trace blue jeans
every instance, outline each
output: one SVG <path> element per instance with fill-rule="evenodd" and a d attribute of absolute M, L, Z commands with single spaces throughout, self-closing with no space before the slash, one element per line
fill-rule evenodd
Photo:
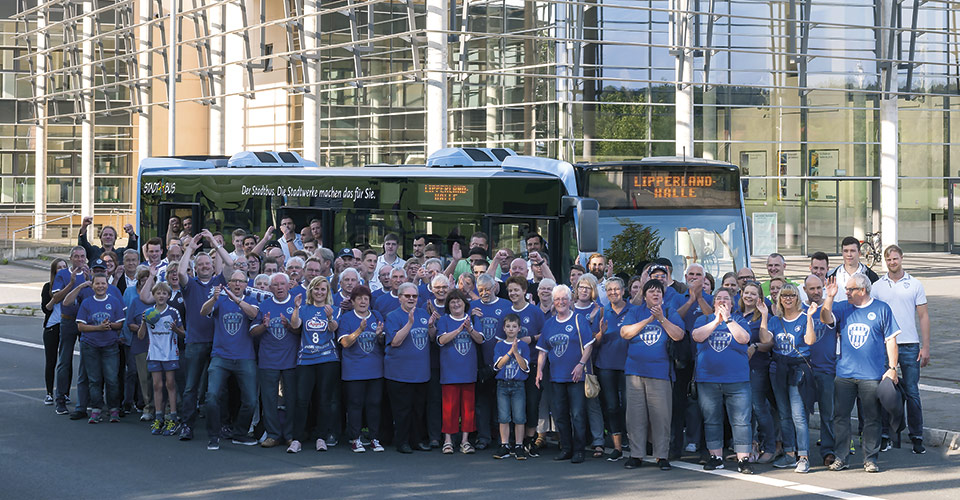
<path fill-rule="evenodd" d="M 71 320 L 64 318 L 61 323 L 59 350 L 55 371 L 55 396 L 58 402 L 65 402 L 65 398 L 69 393 L 73 371 L 73 353 L 79 334 L 75 320 Z M 78 369 L 76 410 L 84 410 L 88 407 L 89 391 L 89 385 L 85 367 L 82 361 L 82 352 Z"/>
<path fill-rule="evenodd" d="M 780 424 L 784 452 L 791 453 L 795 451 L 801 456 L 809 456 L 809 429 L 807 415 L 798 387 L 790 384 L 784 380 L 781 384 L 774 378 L 773 387 Z M 779 369 L 786 369 L 784 365 Z"/>
<path fill-rule="evenodd" d="M 611 435 L 621 435 L 625 429 L 625 407 L 624 402 L 626 391 L 626 378 L 623 370 L 597 368 L 596 370 L 601 389 L 600 396 L 603 407 L 604 417 L 607 429 Z"/>
<path fill-rule="evenodd" d="M 732 430 L 735 453 L 750 453 L 752 444 L 751 433 L 751 387 L 750 382 L 729 383 L 713 383 L 697 382 L 698 396 L 699 405 L 703 415 L 705 440 L 708 450 L 722 449 L 724 436 L 723 425 L 723 410 L 725 407 Z"/>
<path fill-rule="evenodd" d="M 497 393 L 498 423 L 526 424 L 526 404 L 525 381 L 515 380 L 497 380 Z M 523 436 L 517 437 L 517 439 L 522 441 Z M 501 440 L 506 439 L 501 435 Z"/>
<path fill-rule="evenodd" d="M 255 360 L 233 360 L 215 357 L 210 360 L 208 371 L 208 383 L 206 403 L 206 416 L 207 432 L 210 437 L 220 436 L 221 414 L 221 404 L 228 378 L 232 374 L 236 379 L 241 391 L 241 405 L 234 428 L 233 434 L 242 436 L 247 434 L 257 401 L 257 369 Z"/>
<path fill-rule="evenodd" d="M 583 453 L 586 445 L 587 427 L 587 419 L 586 400 L 583 381 L 575 383 L 569 382 L 552 382 L 551 387 L 550 405 L 560 439 L 561 450 L 564 454 L 574 452 Z"/>
<path fill-rule="evenodd" d="M 201 380 L 210 360 L 210 356 L 212 348 L 212 342 L 206 343 L 187 343 L 182 358 L 181 364 L 182 370 L 186 372 L 186 382 L 184 387 L 180 411 L 182 419 L 185 425 L 192 427 L 195 423 L 197 416 L 198 395 L 200 391 Z"/>
<path fill-rule="evenodd" d="M 119 384 L 119 346 L 115 343 L 111 345 L 102 347 L 93 346 L 81 341 L 82 361 L 85 367 L 88 379 L 89 389 L 89 406 L 93 409 L 103 409 L 104 404 L 103 395 L 104 384 L 106 385 L 107 403 L 109 409 L 119 409 L 121 404 L 121 392 Z"/>
<path fill-rule="evenodd" d="M 757 440 L 763 452 L 775 453 L 776 447 L 776 432 L 770 406 L 767 396 L 770 386 L 769 367 L 765 367 L 757 369 L 751 369 L 750 376 L 751 382 L 753 419 L 756 423 L 757 431 Z"/>
<path fill-rule="evenodd" d="M 834 448 L 836 443 L 833 424 L 834 420 L 834 410 L 835 374 L 831 374 L 818 372 L 814 372 L 814 376 L 818 382 L 819 388 L 817 404 L 818 404 L 820 417 L 820 449 L 821 457 L 824 458 L 830 454 L 835 454 Z"/>
<path fill-rule="evenodd" d="M 297 407 L 296 400 L 297 391 L 296 386 L 297 382 L 296 369 L 292 368 L 284 370 L 259 368 L 257 374 L 260 387 L 260 395 L 262 406 L 262 418 L 268 437 L 283 442 L 293 439 L 294 416 Z M 281 424 L 278 410 L 279 384 L 282 377 L 286 402 L 286 413 L 284 422 Z"/>
<path fill-rule="evenodd" d="M 901 370 L 901 375 L 899 379 L 899 386 L 904 392 L 906 407 L 906 420 L 908 428 L 908 434 L 911 440 L 923 438 L 923 426 L 922 407 L 918 385 L 920 376 L 920 363 L 917 359 L 920 349 L 920 343 L 898 344 L 899 358 L 898 362 Z M 885 410 L 882 410 L 882 436 L 889 437 L 890 433 L 889 424 L 889 417 Z"/>

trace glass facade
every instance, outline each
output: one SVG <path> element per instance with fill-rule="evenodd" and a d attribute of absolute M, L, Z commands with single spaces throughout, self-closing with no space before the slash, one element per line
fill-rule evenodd
<path fill-rule="evenodd" d="M 269 89 L 288 91 L 286 123 L 243 123 L 245 145 L 271 143 L 251 138 L 259 131 L 283 125 L 288 148 L 304 152 L 305 129 L 315 128 L 317 163 L 338 166 L 421 161 L 429 151 L 427 123 L 431 113 L 444 112 L 447 146 L 510 147 L 520 153 L 583 161 L 616 161 L 676 153 L 686 95 L 692 100 L 692 155 L 732 162 L 743 169 L 747 213 L 776 212 L 778 223 L 778 248 L 785 253 L 836 252 L 838 238 L 880 230 L 881 158 L 893 147 L 899 164 L 897 220 L 900 244 L 909 251 L 943 250 L 956 239 L 949 216 L 960 168 L 950 161 L 960 156 L 960 12 L 952 2 L 835 1 L 579 0 L 433 0 L 361 2 L 322 0 L 306 13 L 304 0 L 268 0 L 263 14 L 253 1 L 243 10 L 225 11 L 230 26 L 254 36 L 249 53 L 228 55 L 220 69 L 246 64 L 256 75 L 287 67 L 287 80 Z M 132 111 L 117 123 L 97 127 L 97 203 L 130 206 L 130 177 L 133 164 Z M 69 128 L 50 127 L 50 199 L 72 200 L 76 159 Z M 3 158 L 3 200 L 28 197 L 30 142 L 25 140 Z M 439 32 L 445 42 L 445 110 L 429 102 L 431 42 Z M 29 126 L 20 127 L 3 111 L 0 140 L 29 138 Z M 24 71 L 15 53 L 26 48 L 7 40 L 1 72 Z M 881 135 L 884 101 L 895 101 L 896 138 Z M 315 123 L 305 111 L 304 87 L 318 100 Z M 316 24 L 317 48 L 305 48 L 307 19 Z M 442 7 L 446 28 L 427 18 L 429 6 Z M 219 8 L 219 2 L 197 1 L 196 13 Z M 304 76 L 308 60 L 319 64 L 316 80 Z M 181 44 L 187 52 L 198 45 L 189 32 Z M 218 39 L 214 28 L 198 38 Z M 252 96 L 265 90 L 244 88 Z"/>

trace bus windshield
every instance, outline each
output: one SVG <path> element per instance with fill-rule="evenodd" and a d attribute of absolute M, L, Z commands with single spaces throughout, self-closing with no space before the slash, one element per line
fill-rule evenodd
<path fill-rule="evenodd" d="M 600 219 L 600 248 L 605 250 L 610 247 L 613 238 L 631 224 L 639 224 L 657 232 L 657 236 L 662 239 L 658 256 L 670 259 L 674 266 L 673 278 L 682 282 L 685 269 L 690 264 L 699 263 L 718 280 L 727 272 L 746 267 L 748 259 L 740 211 L 736 209 L 714 209 L 706 210 L 603 210 Z"/>

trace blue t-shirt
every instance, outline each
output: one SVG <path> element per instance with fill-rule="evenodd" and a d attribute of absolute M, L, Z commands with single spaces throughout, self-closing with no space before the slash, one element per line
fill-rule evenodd
<path fill-rule="evenodd" d="M 512 354 L 508 361 L 498 370 L 495 378 L 498 380 L 510 380 L 523 381 L 527 380 L 530 367 L 530 347 L 518 338 L 518 350 L 522 358 L 527 361 L 527 371 L 522 370 L 519 364 Z M 499 340 L 495 346 L 494 351 L 495 360 L 498 360 L 510 351 L 512 344 L 504 340 Z"/>
<path fill-rule="evenodd" d="M 663 296 L 663 306 L 667 309 L 675 311 L 684 305 L 689 295 L 680 294 L 673 288 L 669 286 L 665 286 L 665 292 Z M 683 326 L 682 324 L 677 326 Z"/>
<path fill-rule="evenodd" d="M 65 289 L 71 291 L 77 286 L 85 282 L 86 278 L 82 272 L 76 274 L 75 282 L 73 286 L 68 286 L 71 277 L 69 268 L 59 270 L 55 276 L 51 290 L 51 294 Z M 79 301 L 75 301 L 73 305 L 69 306 L 61 303 L 61 315 L 76 319 L 79 308 Z"/>
<path fill-rule="evenodd" d="M 76 320 L 78 324 L 99 325 L 105 321 L 116 322 L 124 320 L 124 308 L 120 299 L 108 293 L 101 300 L 94 296 L 80 304 Z M 81 341 L 89 345 L 97 347 L 104 347 L 116 344 L 119 340 L 120 331 L 111 329 L 103 331 L 83 332 L 81 336 Z"/>
<path fill-rule="evenodd" d="M 186 325 L 185 343 L 200 343 L 211 342 L 215 333 L 214 321 L 212 317 L 200 315 L 200 311 L 204 303 L 210 298 L 213 288 L 218 285 L 226 285 L 226 281 L 222 274 L 213 277 L 205 284 L 196 277 L 190 278 L 182 289 L 185 303 L 186 313 L 185 321 Z"/>
<path fill-rule="evenodd" d="M 590 333 L 590 327 L 585 318 L 572 313 L 565 321 L 559 321 L 556 316 L 552 316 L 545 321 L 540 338 L 537 344 L 537 349 L 548 354 L 550 381 L 559 383 L 572 382 L 572 372 L 582 357 L 582 349 L 594 342 L 594 338 Z M 590 363 L 584 373 L 589 373 Z"/>
<path fill-rule="evenodd" d="M 406 325 L 410 314 L 402 309 L 395 310 L 386 318 L 385 337 L 386 344 L 384 358 L 384 377 L 389 380 L 408 383 L 421 383 L 428 382 L 430 378 L 430 358 L 428 322 L 429 316 L 424 309 L 416 308 L 414 315 L 414 320 L 409 333 L 404 339 L 399 346 L 392 346 L 391 343 L 398 331 Z"/>
<path fill-rule="evenodd" d="M 258 367 L 263 369 L 284 370 L 296 368 L 297 360 L 297 353 L 301 343 L 296 332 L 289 330 L 283 323 L 281 318 L 286 318 L 289 323 L 295 308 L 293 296 L 288 295 L 284 301 L 278 303 L 274 297 L 259 303 L 259 313 L 253 321 L 254 326 L 260 324 L 268 312 L 270 317 L 268 329 L 260 337 L 258 355 Z"/>
<path fill-rule="evenodd" d="M 591 334 L 599 332 L 601 319 L 604 313 L 604 310 L 602 306 L 598 309 L 597 313 L 591 317 L 591 313 L 593 313 L 596 304 L 592 304 L 584 308 L 575 305 L 571 308 L 575 314 L 582 316 L 586 319 L 590 327 Z"/>
<path fill-rule="evenodd" d="M 804 341 L 804 336 L 806 332 L 807 315 L 801 310 L 801 314 L 795 319 L 791 321 L 777 316 L 773 316 L 768 319 L 768 330 L 773 337 L 774 341 L 773 352 L 778 355 L 794 358 L 805 357 L 810 357 L 810 348 Z"/>
<path fill-rule="evenodd" d="M 368 380 L 382 378 L 384 374 L 384 348 L 377 338 L 376 329 L 383 320 L 377 311 L 369 311 L 365 328 L 350 347 L 343 348 L 342 377 L 343 381 Z M 340 315 L 338 321 L 337 340 L 350 335 L 357 330 L 364 318 L 359 317 L 355 311 L 346 311 Z"/>
<path fill-rule="evenodd" d="M 876 299 L 871 299 L 869 303 L 861 307 L 855 306 L 848 301 L 833 304 L 833 313 L 840 336 L 840 353 L 837 360 L 836 377 L 865 380 L 880 380 L 886 370 L 886 354 L 885 341 L 899 333 L 900 329 L 888 304 Z"/>
<path fill-rule="evenodd" d="M 751 370 L 768 370 L 771 363 L 771 352 L 762 352 L 757 349 L 749 360 L 749 365 Z M 761 343 L 760 336 L 760 327 L 762 320 L 761 316 L 755 320 L 751 319 L 753 315 L 752 313 L 748 316 L 743 317 L 749 327 L 748 330 L 750 333 L 750 343 Z"/>
<path fill-rule="evenodd" d="M 832 375 L 836 376 L 837 353 L 836 355 L 837 341 L 837 337 L 835 325 L 827 325 L 821 322 L 819 318 L 819 314 L 816 314 L 814 320 L 814 327 L 817 341 L 810 348 L 810 361 L 811 365 L 816 372 Z"/>
<path fill-rule="evenodd" d="M 482 360 L 485 365 L 492 366 L 494 354 L 493 350 L 497 340 L 504 338 L 502 318 L 512 310 L 512 303 L 507 300 L 501 298 L 497 298 L 489 304 L 485 304 L 479 299 L 472 301 L 469 307 L 470 312 L 475 308 L 479 308 L 482 313 L 482 317 L 473 317 L 474 329 L 482 333 L 484 340 L 480 347 L 483 358 Z"/>
<path fill-rule="evenodd" d="M 691 331 L 696 328 L 697 321 L 704 316 L 699 300 L 695 300 L 683 317 L 684 326 L 687 332 L 693 332 Z M 691 292 L 689 290 L 684 294 L 679 296 L 682 299 L 675 303 L 677 309 L 685 304 L 688 299 L 689 301 Z M 713 296 L 702 291 L 702 295 L 708 304 L 713 305 Z"/>
<path fill-rule="evenodd" d="M 147 352 L 149 347 L 149 336 L 145 336 L 143 340 L 139 339 L 138 332 L 134 332 L 129 330 L 129 325 L 134 324 L 139 325 L 142 321 L 142 315 L 144 311 L 150 307 L 141 300 L 136 292 L 135 288 L 128 288 L 127 291 L 133 290 L 133 293 L 129 294 L 131 296 L 131 300 L 126 309 L 125 320 L 123 328 L 126 329 L 122 336 L 127 338 L 129 332 L 130 337 L 130 354 L 138 354 Z"/>
<path fill-rule="evenodd" d="M 234 360 L 251 360 L 255 359 L 253 339 L 249 333 L 251 326 L 251 321 L 238 305 L 225 294 L 221 294 L 215 302 L 210 317 L 214 325 L 213 342 L 211 356 Z M 242 300 L 253 306 L 258 307 L 256 300 L 251 297 L 246 297 Z"/>
<path fill-rule="evenodd" d="M 331 318 L 327 317 L 324 307 L 304 303 L 300 306 L 299 315 L 302 322 L 300 340 L 300 346 L 297 356 L 297 365 L 311 365 L 335 361 L 339 361 L 334 332 L 330 330 L 328 322 Z"/>
<path fill-rule="evenodd" d="M 520 331 L 517 338 L 525 338 L 530 337 L 532 342 L 536 342 L 540 334 L 545 318 L 542 310 L 534 304 L 528 303 L 524 308 L 518 311 L 511 306 L 510 313 L 516 314 L 520 319 Z"/>
<path fill-rule="evenodd" d="M 422 283 L 418 285 L 418 303 L 417 307 L 425 307 L 428 302 L 433 300 L 435 296 L 429 288 L 427 283 Z"/>
<path fill-rule="evenodd" d="M 594 359 L 597 368 L 623 371 L 626 363 L 628 342 L 620 336 L 620 330 L 628 316 L 635 307 L 626 302 L 619 315 L 609 304 L 603 310 L 603 316 L 606 322 L 606 329 L 599 344 L 595 345 L 594 350 L 595 354 Z"/>
<path fill-rule="evenodd" d="M 299 295 L 303 297 L 304 303 L 306 303 L 306 289 L 299 283 L 294 286 L 288 291 L 288 295 L 292 297 Z"/>
<path fill-rule="evenodd" d="M 371 304 L 374 304 L 373 309 L 380 313 L 381 317 L 385 317 L 395 310 L 400 308 L 399 297 L 389 293 L 383 293 Z"/>
<path fill-rule="evenodd" d="M 672 340 L 667 332 L 658 320 L 653 320 L 636 335 L 628 341 L 621 338 L 626 345 L 626 352 L 624 368 L 625 374 L 665 380 L 674 380 L 673 366 L 668 349 Z M 633 307 L 622 321 L 624 325 L 636 324 L 652 316 L 645 304 Z M 682 329 L 682 320 L 677 312 L 667 309 L 664 313 L 667 320 Z M 619 327 L 617 333 L 619 337 Z"/>
<path fill-rule="evenodd" d="M 349 299 L 349 293 L 345 298 L 342 293 L 338 291 L 338 292 L 333 295 L 333 305 L 335 309 L 338 309 L 343 301 Z M 372 301 L 371 304 L 372 306 Z"/>
<path fill-rule="evenodd" d="M 440 384 L 459 384 L 476 382 L 477 376 L 477 344 L 464 327 L 452 340 L 450 340 L 445 344 L 439 344 L 440 336 L 453 331 L 460 327 L 464 322 L 469 320 L 468 314 L 458 320 L 446 313 L 437 320 L 437 336 L 439 348 Z"/>
<path fill-rule="evenodd" d="M 697 382 L 716 383 L 735 383 L 746 382 L 750 381 L 749 365 L 747 353 L 748 344 L 741 344 L 734 339 L 727 325 L 721 322 L 710 336 L 703 342 L 697 344 L 696 370 L 695 374 Z M 695 324 L 694 329 L 701 327 L 713 321 L 716 315 L 700 316 Z M 733 320 L 749 332 L 749 326 L 742 316 L 733 316 Z"/>

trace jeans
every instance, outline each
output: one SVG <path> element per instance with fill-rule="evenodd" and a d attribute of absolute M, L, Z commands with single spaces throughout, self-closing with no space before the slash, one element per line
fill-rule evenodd
<path fill-rule="evenodd" d="M 186 344 L 181 364 L 182 369 L 186 371 L 186 383 L 184 387 L 181 412 L 182 420 L 185 425 L 192 427 L 195 423 L 197 416 L 198 395 L 200 390 L 201 380 L 203 375 L 211 361 L 210 356 L 212 348 L 212 342 L 206 343 L 190 343 Z M 218 384 L 218 395 L 220 387 L 225 387 L 225 380 Z M 256 383 L 256 374 L 254 369 L 253 379 Z M 256 399 L 255 388 L 252 396 Z M 208 381 L 208 391 L 212 384 Z M 214 402 L 218 407 L 220 402 Z M 210 426 L 208 416 L 208 427 Z M 206 403 L 210 403 L 209 398 Z"/>
<path fill-rule="evenodd" d="M 918 385 L 920 376 L 920 363 L 917 359 L 920 349 L 920 343 L 898 344 L 899 364 L 901 371 L 901 375 L 899 379 L 899 385 L 903 392 L 905 397 L 908 434 L 911 440 L 918 439 L 923 440 L 923 426 L 922 407 Z M 882 410 L 882 436 L 889 437 L 890 433 L 889 424 L 889 419 L 885 410 Z"/>
<path fill-rule="evenodd" d="M 308 429 L 316 429 L 322 439 L 326 439 L 330 435 L 339 436 L 339 426 L 334 424 L 339 419 L 340 383 L 341 366 L 339 361 L 307 365 L 297 365 L 296 370 L 296 390 L 285 381 L 285 388 L 288 399 L 287 409 L 295 409 L 291 420 L 288 410 L 288 420 L 293 422 L 293 438 L 305 442 L 311 438 L 307 435 Z M 316 405 L 315 422 L 307 422 L 310 414 L 311 401 Z M 266 408 L 263 415 L 266 426 Z M 349 440 L 357 437 L 348 434 Z M 263 391 L 263 383 L 261 379 L 261 391 Z M 292 403 L 294 394 L 296 404 Z"/>
<path fill-rule="evenodd" d="M 862 445 L 865 457 L 865 462 L 876 462 L 879 454 L 881 427 L 880 403 L 877 397 L 877 390 L 880 380 L 865 380 L 842 378 L 837 377 L 835 381 L 835 406 L 834 425 L 835 437 L 837 445 L 835 452 L 837 459 L 846 463 L 849 452 L 849 444 L 851 437 L 851 413 L 858 396 L 861 402 L 859 420 L 863 422 Z"/>
<path fill-rule="evenodd" d="M 60 330 L 60 323 L 44 329 L 43 334 L 43 341 L 45 356 L 45 365 L 44 369 L 45 383 L 47 394 L 52 396 L 54 393 L 54 387 L 57 361 L 59 356 Z"/>
<path fill-rule="evenodd" d="M 130 352 L 130 346 L 123 345 L 122 348 L 124 352 L 125 370 L 123 380 L 123 401 L 122 403 L 125 408 L 131 408 L 135 405 L 137 398 L 139 378 L 136 360 L 136 356 Z"/>
<path fill-rule="evenodd" d="M 510 423 L 522 425 L 526 423 L 526 404 L 525 381 L 511 380 L 497 380 L 498 423 Z M 522 441 L 523 436 L 516 436 L 517 441 Z M 501 436 L 502 441 L 505 438 Z"/>
<path fill-rule="evenodd" d="M 393 415 L 394 427 L 394 445 L 399 448 L 405 444 L 415 447 L 422 442 L 425 437 L 424 416 L 427 392 L 429 383 L 410 383 L 395 381 L 387 379 L 386 383 Z"/>
<path fill-rule="evenodd" d="M 834 421 L 835 375 L 826 373 L 814 372 L 820 390 L 817 395 L 820 418 L 820 448 L 821 458 L 825 458 L 827 455 L 832 454 L 836 455 L 834 450 L 835 444 Z"/>
<path fill-rule="evenodd" d="M 75 320 L 63 318 L 61 322 L 59 353 L 55 369 L 55 377 L 56 381 L 55 396 L 57 402 L 64 402 L 66 397 L 69 393 L 73 371 L 73 353 L 79 334 Z M 82 352 L 78 369 L 76 410 L 84 410 L 88 407 L 89 388 L 86 370 L 82 360 Z"/>
<path fill-rule="evenodd" d="M 575 383 L 571 382 L 551 382 L 551 410 L 559 434 L 561 450 L 564 454 L 573 452 L 582 453 L 586 445 L 587 431 L 587 407 L 583 381 Z"/>
<path fill-rule="evenodd" d="M 604 423 L 603 412 L 599 396 L 595 398 L 586 398 L 586 404 L 589 436 L 591 440 L 590 447 L 603 447 L 605 443 L 604 436 Z"/>
<path fill-rule="evenodd" d="M 624 401 L 626 393 L 626 378 L 623 370 L 596 368 L 597 374 L 601 388 L 600 397 L 602 401 L 606 428 L 612 435 L 619 435 L 623 433 L 625 428 L 625 408 Z"/>
<path fill-rule="evenodd" d="M 769 402 L 766 397 L 770 386 L 770 380 L 768 367 L 757 369 L 751 369 L 752 408 L 753 412 L 753 419 L 756 423 L 757 431 L 757 440 L 763 452 L 774 453 L 776 449 L 776 432 Z M 830 404 L 832 410 L 832 398 Z M 831 397 L 833 392 L 831 387 Z"/>
<path fill-rule="evenodd" d="M 791 453 L 795 451 L 801 456 L 809 456 L 809 429 L 807 415 L 798 387 L 790 384 L 785 380 L 779 382 L 774 378 L 773 386 L 780 424 L 784 452 Z M 785 365 L 780 369 L 787 369 Z"/>
<path fill-rule="evenodd" d="M 285 442 L 293 439 L 294 417 L 296 410 L 295 399 L 297 383 L 297 370 L 293 368 L 283 370 L 275 369 L 264 369 L 258 368 L 257 378 L 260 388 L 260 397 L 262 405 L 262 417 L 267 436 L 281 442 Z M 281 424 L 278 410 L 279 384 L 282 377 L 287 404 L 287 412 L 285 421 Z"/>
<path fill-rule="evenodd" d="M 121 397 L 118 374 L 119 366 L 119 347 L 116 343 L 103 347 L 93 346 L 81 341 L 82 362 L 85 366 L 89 387 L 89 406 L 93 409 L 103 409 L 104 405 L 103 394 L 104 384 L 106 387 L 106 403 L 111 410 L 120 408 Z"/>
<path fill-rule="evenodd" d="M 732 428 L 734 449 L 735 453 L 749 453 L 752 445 L 750 425 L 751 421 L 751 387 L 749 382 L 729 383 L 713 383 L 697 382 L 698 396 L 699 405 L 703 414 L 705 439 L 708 450 L 722 449 L 724 437 L 723 422 L 723 413 L 725 408 Z"/>
<path fill-rule="evenodd" d="M 555 431 L 555 422 L 552 421 L 550 413 L 552 406 L 551 400 L 552 386 L 547 375 L 541 381 L 540 400 L 538 408 L 537 433 L 545 433 Z"/>
<path fill-rule="evenodd" d="M 220 436 L 221 418 L 221 405 L 223 396 L 226 390 L 227 380 L 231 374 L 235 377 L 241 392 L 241 403 L 232 434 L 243 436 L 247 434 L 257 401 L 257 368 L 255 360 L 234 360 L 215 357 L 210 360 L 208 371 L 208 384 L 205 410 L 206 428 L 210 438 Z M 195 410 L 192 415 L 196 418 Z"/>
<path fill-rule="evenodd" d="M 364 413 L 365 413 L 370 439 L 380 439 L 381 407 L 383 391 L 383 378 L 376 379 L 348 381 L 344 381 L 343 385 L 346 401 L 346 439 L 356 439 L 360 437 Z"/>

